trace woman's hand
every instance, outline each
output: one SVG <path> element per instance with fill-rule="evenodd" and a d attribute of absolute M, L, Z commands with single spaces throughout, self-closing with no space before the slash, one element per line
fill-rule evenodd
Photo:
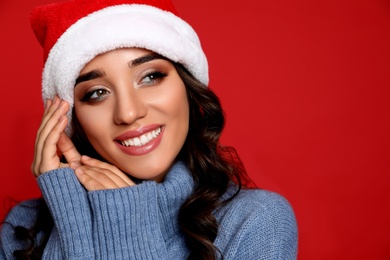
<path fill-rule="evenodd" d="M 89 191 L 108 189 L 113 189 L 126 187 L 135 185 L 136 184 L 127 176 L 123 172 L 113 165 L 83 155 L 81 158 L 80 163 L 76 162 L 70 164 L 71 168 L 75 170 L 76 175 L 82 185 Z"/>
<path fill-rule="evenodd" d="M 125 174 L 116 167 L 107 163 L 85 156 L 81 157 L 74 145 L 64 131 L 68 123 L 68 119 L 66 115 L 69 109 L 68 102 L 60 100 L 57 96 L 52 100 L 47 100 L 42 121 L 37 133 L 35 148 L 34 160 L 31 167 L 33 173 L 38 176 L 48 171 L 69 166 L 76 172 L 76 176 L 84 187 L 90 191 L 95 190 L 120 188 L 135 185 Z M 60 159 L 63 155 L 68 163 L 61 163 Z"/>
<path fill-rule="evenodd" d="M 77 150 L 69 138 L 64 132 L 68 122 L 66 114 L 69 110 L 69 106 L 68 102 L 61 100 L 57 96 L 52 100 L 47 100 L 42 120 L 36 136 L 34 159 L 31 168 L 34 175 L 38 176 L 45 172 L 59 168 L 69 166 L 60 162 L 61 155 L 63 155 L 68 163 L 79 162 L 81 157 Z"/>

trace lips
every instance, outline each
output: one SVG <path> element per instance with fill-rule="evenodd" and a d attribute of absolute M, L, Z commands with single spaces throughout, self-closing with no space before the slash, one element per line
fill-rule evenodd
<path fill-rule="evenodd" d="M 164 127 L 160 125 L 154 124 L 155 125 L 150 125 L 142 127 L 138 129 L 129 131 L 117 137 L 115 140 L 120 149 L 127 154 L 137 156 L 146 154 L 154 150 L 159 144 L 162 138 L 164 130 Z"/>
<path fill-rule="evenodd" d="M 157 137 L 161 132 L 161 127 L 144 134 L 139 137 L 130 138 L 121 142 L 122 145 L 125 146 L 140 146 L 144 145 L 148 143 Z"/>

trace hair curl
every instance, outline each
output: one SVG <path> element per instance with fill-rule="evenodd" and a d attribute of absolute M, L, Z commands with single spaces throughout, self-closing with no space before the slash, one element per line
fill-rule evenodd
<path fill-rule="evenodd" d="M 178 223 L 185 237 L 187 246 L 190 250 L 189 260 L 196 259 L 217 259 L 219 254 L 223 259 L 222 254 L 213 243 L 218 233 L 219 224 L 213 213 L 237 195 L 241 188 L 253 184 L 248 177 L 240 160 L 234 148 L 222 146 L 219 141 L 225 122 L 224 114 L 219 99 L 214 92 L 196 79 L 180 64 L 174 63 L 175 68 L 185 85 L 190 109 L 189 130 L 186 140 L 178 156 L 187 166 L 192 174 L 195 185 L 194 191 L 181 207 L 178 216 Z M 38 215 L 35 224 L 30 230 L 19 226 L 15 227 L 15 235 L 19 240 L 30 241 L 30 246 L 23 250 L 14 251 L 15 259 L 39 259 L 48 240 L 53 225 L 50 213 L 43 199 L 38 209 Z M 90 144 L 73 111 L 74 115 L 72 121 L 74 132 L 71 138 L 80 153 L 103 160 Z M 233 182 L 237 186 L 236 192 L 229 198 L 223 200 L 222 196 Z M 35 242 L 36 234 L 41 231 L 45 234 L 39 244 Z"/>

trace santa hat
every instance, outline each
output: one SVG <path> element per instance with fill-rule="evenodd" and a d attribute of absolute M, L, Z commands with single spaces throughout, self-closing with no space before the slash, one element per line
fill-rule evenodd
<path fill-rule="evenodd" d="M 180 63 L 186 67 L 193 76 L 206 85 L 208 84 L 208 64 L 197 35 L 191 26 L 183 20 L 179 18 L 173 5 L 169 0 L 72 0 L 38 7 L 33 10 L 31 16 L 31 24 L 35 34 L 44 51 L 44 66 L 42 80 L 42 93 L 44 101 L 48 98 L 52 99 L 56 95 L 65 100 L 73 107 L 73 94 L 75 81 L 83 67 L 96 56 L 114 49 L 129 47 L 145 48 L 161 55 L 175 62 Z M 69 124 L 66 130 L 68 134 L 72 131 Z M 67 118 L 71 119 L 71 108 Z"/>

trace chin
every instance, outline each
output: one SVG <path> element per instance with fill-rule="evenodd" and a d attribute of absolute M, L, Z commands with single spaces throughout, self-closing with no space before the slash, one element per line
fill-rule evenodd
<path fill-rule="evenodd" d="M 169 170 L 173 164 L 175 162 L 167 163 L 154 163 L 146 162 L 142 164 L 138 163 L 137 168 L 137 169 L 130 167 L 132 169 L 124 169 L 122 170 L 126 172 L 131 176 L 139 180 L 153 180 L 157 182 L 161 182 L 163 181 L 166 174 Z"/>

